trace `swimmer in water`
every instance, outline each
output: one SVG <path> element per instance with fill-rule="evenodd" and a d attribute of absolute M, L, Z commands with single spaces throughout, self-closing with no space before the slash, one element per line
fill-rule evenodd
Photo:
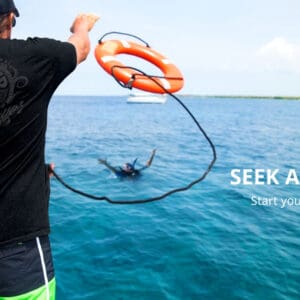
<path fill-rule="evenodd" d="M 143 170 L 151 166 L 152 162 L 156 152 L 156 149 L 154 149 L 151 154 L 150 158 L 144 166 L 138 169 L 135 168 L 135 165 L 137 161 L 137 159 L 134 160 L 133 163 L 126 163 L 121 167 L 114 167 L 110 165 L 107 161 L 107 160 L 102 159 L 98 159 L 98 161 L 99 163 L 104 165 L 105 166 L 117 176 L 120 177 L 127 177 L 136 176 L 140 175 Z"/>

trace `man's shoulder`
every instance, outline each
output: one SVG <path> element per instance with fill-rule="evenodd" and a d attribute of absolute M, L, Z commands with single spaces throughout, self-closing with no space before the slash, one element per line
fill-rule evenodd
<path fill-rule="evenodd" d="M 40 37 L 29 37 L 26 39 L 12 39 L 11 42 L 15 44 L 11 47 L 17 51 L 20 51 L 24 54 L 28 53 L 30 55 L 52 57 L 56 59 L 62 60 L 63 57 L 66 62 L 68 57 L 72 57 L 72 60 L 74 56 L 76 61 L 76 51 L 74 47 L 71 43 L 57 40 L 52 38 Z"/>
<path fill-rule="evenodd" d="M 29 37 L 25 39 L 13 39 L 9 41 L 17 45 L 19 45 L 23 47 L 35 47 L 37 48 L 42 47 L 40 48 L 46 47 L 46 49 L 51 49 L 56 48 L 60 48 L 62 49 L 68 47 L 72 48 L 74 46 L 68 42 L 61 41 L 53 38 L 39 37 Z"/>
<path fill-rule="evenodd" d="M 13 43 L 28 44 L 47 43 L 58 42 L 58 40 L 53 39 L 49 38 L 39 37 L 28 37 L 25 39 L 20 38 L 16 38 L 9 40 L 7 40 L 5 41 Z"/>

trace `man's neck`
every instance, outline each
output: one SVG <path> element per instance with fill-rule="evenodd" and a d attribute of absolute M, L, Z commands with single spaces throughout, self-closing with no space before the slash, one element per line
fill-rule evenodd
<path fill-rule="evenodd" d="M 0 39 L 11 39 L 11 30 L 5 30 L 2 32 L 0 32 Z"/>

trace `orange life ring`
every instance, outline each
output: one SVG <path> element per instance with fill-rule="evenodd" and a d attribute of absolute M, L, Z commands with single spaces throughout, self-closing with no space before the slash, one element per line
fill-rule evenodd
<path fill-rule="evenodd" d="M 183 87 L 183 78 L 181 73 L 178 68 L 165 57 L 151 48 L 131 41 L 119 40 L 109 40 L 101 42 L 96 46 L 95 53 L 96 60 L 105 71 L 127 86 L 155 93 L 166 93 L 166 90 L 171 93 L 178 91 Z M 131 68 L 126 68 L 115 56 L 119 54 L 128 54 L 142 58 L 158 67 L 164 75 L 163 77 L 153 77 L 154 80 Z M 165 88 L 160 87 L 156 82 L 157 82 Z"/>

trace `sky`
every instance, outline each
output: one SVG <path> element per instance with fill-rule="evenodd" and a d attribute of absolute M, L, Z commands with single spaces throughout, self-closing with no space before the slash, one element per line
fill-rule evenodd
<path fill-rule="evenodd" d="M 66 41 L 70 35 L 69 29 L 76 15 L 83 12 L 93 12 L 101 17 L 91 33 L 91 51 L 87 60 L 79 66 L 60 86 L 56 93 L 60 95 L 120 95 L 129 93 L 115 82 L 113 78 L 103 71 L 94 58 L 94 51 L 100 37 L 106 32 L 119 31 L 138 35 L 149 43 L 151 47 L 164 55 L 177 65 L 184 77 L 185 85 L 179 93 L 184 94 L 219 95 L 300 96 L 300 0 L 294 0 L 161 0 L 144 1 L 140 0 L 50 0 L 14 0 L 20 14 L 13 32 L 13 38 L 46 37 Z M 133 60 L 139 68 L 143 67 L 143 62 Z M 122 55 L 118 59 L 124 63 L 127 58 Z M 112 39 L 125 39 L 114 35 Z"/>

